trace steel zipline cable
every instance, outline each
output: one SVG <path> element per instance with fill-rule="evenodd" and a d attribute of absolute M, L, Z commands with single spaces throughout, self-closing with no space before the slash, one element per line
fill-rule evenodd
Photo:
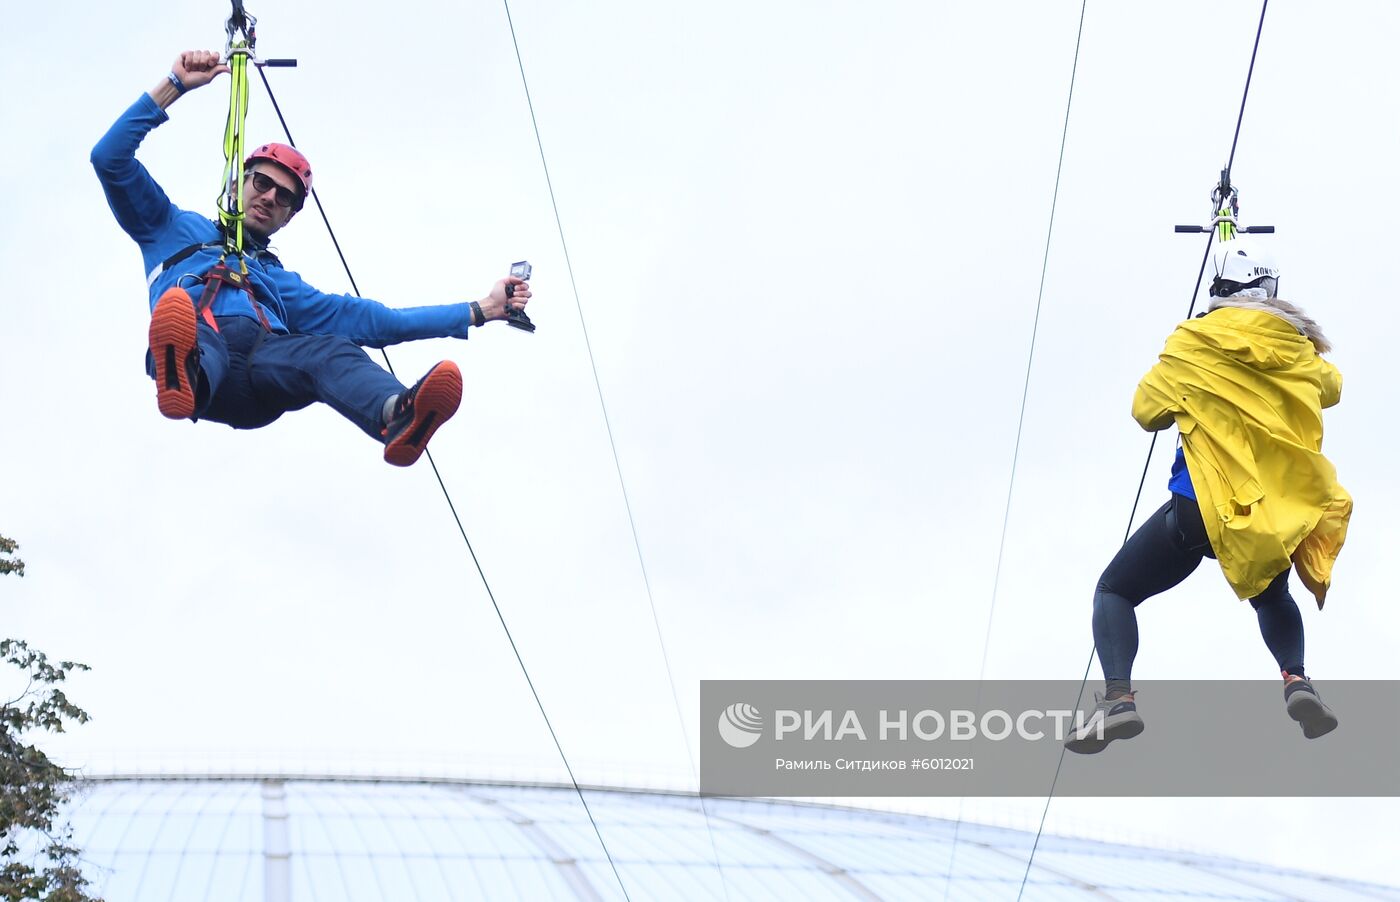
<path fill-rule="evenodd" d="M 612 427 L 584 314 L 550 173 L 508 0 L 502 0 L 542 166 L 579 320 L 622 497 L 659 646 L 691 771 L 698 778 L 698 769 L 691 747 L 691 743 L 656 605 Z M 705 799 L 701 794 L 699 800 L 716 865 L 726 900 L 729 895 Z"/>
<path fill-rule="evenodd" d="M 1263 0 L 1238 115 L 1225 172 L 1229 174 L 1232 169 L 1260 42 L 1269 0 Z M 1023 896 L 1058 780 L 1067 751 L 1062 745 L 1056 768 L 1045 803 L 1017 896 L 1018 902 Z M 1148 451 L 1147 457 L 1134 501 L 1122 544 L 1126 543 L 1131 534 L 1132 526 L 1141 498 L 1152 456 L 1159 433 L 1154 433 Z M 1216 233 L 1216 229 L 1210 229 L 1198 275 L 1192 292 L 1187 317 L 1192 315 Z M 1094 658 L 1094 649 L 1091 648 L 1079 689 L 1075 710 L 1081 704 Z"/>
<path fill-rule="evenodd" d="M 1053 191 L 1038 289 L 1017 424 L 1017 428 L 996 561 L 981 662 L 978 679 L 980 703 L 980 688 L 985 676 L 995 611 L 1004 559 L 1011 507 L 1022 440 L 1039 323 L 1042 307 L 1069 126 L 1088 0 L 1082 0 Z M 950 894 L 952 873 L 956 857 L 964 803 L 960 801 L 954 828 L 952 845 L 944 882 L 944 899 Z"/>
<path fill-rule="evenodd" d="M 469 538 L 430 450 L 424 450 L 454 520 L 538 708 L 561 760 L 624 897 L 631 900 L 605 840 L 545 708 Z M 359 296 L 360 292 L 319 197 L 313 187 L 311 194 L 355 294 Z M 260 76 L 289 144 L 295 147 L 295 142 L 265 74 L 259 67 Z M 390 372 L 394 372 L 386 350 L 379 349 Z"/>

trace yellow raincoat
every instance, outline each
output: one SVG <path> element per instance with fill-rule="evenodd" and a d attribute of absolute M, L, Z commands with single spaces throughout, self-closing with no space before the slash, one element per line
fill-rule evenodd
<path fill-rule="evenodd" d="M 1340 401 L 1341 373 L 1318 354 L 1311 340 L 1279 316 L 1256 309 L 1221 307 L 1208 315 L 1181 323 L 1169 338 L 1159 361 L 1140 382 L 1133 401 L 1133 416 L 1145 430 L 1160 431 L 1175 422 L 1181 434 L 1185 458 L 1210 543 L 1232 588 L 1241 599 L 1256 597 L 1291 562 L 1321 608 L 1331 581 L 1332 567 L 1345 539 L 1353 501 L 1337 480 L 1334 467 L 1320 451 L 1323 433 L 1321 410 Z"/>

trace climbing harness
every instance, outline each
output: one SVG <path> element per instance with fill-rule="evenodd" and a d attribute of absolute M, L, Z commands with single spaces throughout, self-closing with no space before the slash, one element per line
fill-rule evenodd
<path fill-rule="evenodd" d="M 208 325 L 219 330 L 211 310 L 219 289 L 226 285 L 245 292 L 264 330 L 271 331 L 270 323 L 254 292 L 250 281 L 244 242 L 245 137 L 244 132 L 249 100 L 248 65 L 289 67 L 297 65 L 294 59 L 258 60 L 255 54 L 257 19 L 246 11 L 241 0 L 232 0 L 232 12 L 225 25 L 226 37 L 224 61 L 230 68 L 230 96 L 224 136 L 225 163 L 222 192 L 219 201 L 219 224 L 223 233 L 222 252 L 217 263 L 206 275 L 198 312 Z M 178 258 L 194 251 L 196 247 L 181 252 L 165 263 L 167 267 Z"/>

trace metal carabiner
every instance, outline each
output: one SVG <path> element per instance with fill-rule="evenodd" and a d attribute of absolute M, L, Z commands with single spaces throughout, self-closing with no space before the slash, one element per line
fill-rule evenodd
<path fill-rule="evenodd" d="M 226 22 L 226 48 L 225 57 L 234 48 L 235 32 L 242 32 L 243 39 L 250 49 L 257 43 L 255 31 L 257 19 L 243 9 L 242 0 L 232 0 L 233 8 L 232 14 Z"/>
<path fill-rule="evenodd" d="M 1208 226 L 1178 225 L 1173 228 L 1176 233 L 1196 233 L 1217 232 L 1221 241 L 1232 239 L 1236 234 L 1257 233 L 1274 233 L 1274 226 L 1262 226 L 1242 227 L 1238 225 L 1239 205 L 1239 191 L 1231 182 L 1229 168 L 1221 170 L 1220 181 L 1211 191 L 1211 220 Z"/>

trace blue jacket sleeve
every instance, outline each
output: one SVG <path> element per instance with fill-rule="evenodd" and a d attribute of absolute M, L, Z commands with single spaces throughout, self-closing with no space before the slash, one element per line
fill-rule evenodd
<path fill-rule="evenodd" d="M 345 337 L 363 346 L 379 348 L 405 341 L 433 338 L 467 338 L 472 316 L 469 302 L 408 308 L 393 308 L 376 301 L 347 294 L 328 294 L 309 285 L 295 272 L 278 270 L 279 292 L 284 302 L 288 320 L 287 325 L 293 333 L 332 334 Z"/>
<path fill-rule="evenodd" d="M 93 148 L 90 158 L 112 211 L 123 230 L 141 245 L 144 253 L 165 234 L 172 219 L 179 211 L 135 156 L 135 151 L 147 133 L 167 120 L 168 116 L 148 94 L 143 94 L 111 127 Z"/>

